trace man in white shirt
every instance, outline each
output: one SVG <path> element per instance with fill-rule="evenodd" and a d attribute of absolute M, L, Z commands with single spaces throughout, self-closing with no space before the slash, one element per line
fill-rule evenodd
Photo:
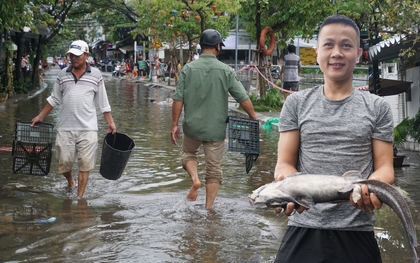
<path fill-rule="evenodd" d="M 98 129 L 96 109 L 96 103 L 106 119 L 108 132 L 116 133 L 116 126 L 113 119 L 102 75 L 98 69 L 92 67 L 86 62 L 89 55 L 89 49 L 87 43 L 81 40 L 77 40 L 72 43 L 68 52 L 71 62 L 70 66 L 60 71 L 55 82 L 52 93 L 47 99 L 47 103 L 39 114 L 31 120 L 32 126 L 36 126 L 36 123 L 41 122 L 50 111 L 57 106 L 61 104 L 61 110 L 57 125 L 56 150 L 56 156 L 58 160 L 58 167 L 59 173 L 63 173 L 68 183 L 68 188 L 72 189 L 76 187 L 76 183 L 72 175 L 72 169 L 76 156 L 78 161 L 78 187 L 77 194 L 80 198 L 84 195 L 90 171 L 94 168 L 96 159 L 96 152 L 98 145 L 97 133 Z"/>

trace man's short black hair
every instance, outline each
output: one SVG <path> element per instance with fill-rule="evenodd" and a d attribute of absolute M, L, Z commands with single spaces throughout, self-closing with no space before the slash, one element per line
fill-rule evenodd
<path fill-rule="evenodd" d="M 294 45 L 290 44 L 291 45 L 288 45 L 287 49 L 289 53 L 296 53 L 296 47 Z"/>
<path fill-rule="evenodd" d="M 359 41 L 357 42 L 360 42 L 360 31 L 357 25 L 353 20 L 346 16 L 341 14 L 337 14 L 329 16 L 325 19 L 320 27 L 318 36 L 322 30 L 324 26 L 332 24 L 343 24 L 349 26 L 350 26 L 356 31 L 358 38 Z"/>

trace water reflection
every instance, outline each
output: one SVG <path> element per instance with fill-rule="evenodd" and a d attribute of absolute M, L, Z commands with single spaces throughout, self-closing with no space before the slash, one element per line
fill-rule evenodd
<path fill-rule="evenodd" d="M 173 90 L 127 82 L 117 78 L 106 77 L 106 85 L 118 131 L 128 135 L 137 143 L 122 177 L 116 181 L 105 180 L 99 173 L 99 152 L 97 165 L 91 174 L 84 199 L 77 199 L 74 193 L 65 190 L 66 183 L 62 175 L 57 173 L 57 165 L 53 156 L 50 175 L 44 176 L 16 175 L 12 173 L 10 152 L 0 151 L 0 199 L 0 257 L 3 262 L 249 262 L 272 262 L 279 246 L 287 221 L 284 216 L 277 216 L 270 210 L 257 210 L 248 203 L 247 196 L 256 188 L 271 181 L 275 166 L 278 134 L 274 131 L 261 131 L 260 155 L 249 174 L 245 174 L 245 156 L 235 152 L 225 152 L 223 161 L 224 179 L 215 203 L 215 209 L 212 213 L 204 209 L 204 186 L 199 191 L 197 202 L 188 202 L 185 197 L 190 186 L 190 180 L 180 163 L 180 148 L 172 145 L 169 137 L 171 125 L 171 98 Z M 385 209 L 379 211 L 376 231 L 384 262 L 412 262 L 404 232 L 398 219 L 392 211 Z M 32 117 L 27 114 L 41 111 L 49 91 L 32 98 L 9 106 L 1 110 L 0 147 L 12 145 L 15 121 L 29 121 Z M 396 184 L 409 193 L 409 202 L 416 225 L 420 220 L 417 207 L 420 201 L 418 153 L 407 153 L 410 166 L 397 170 Z M 29 206 L 35 209 L 33 215 L 16 220 L 15 211 L 25 212 Z M 49 224 L 38 224 L 31 222 L 40 217 L 45 218 L 56 217 L 56 221 Z M 101 144 L 106 132 L 106 122 L 99 118 Z M 58 111 L 52 111 L 44 121 L 55 124 Z M 7 189 L 3 187 L 16 183 L 26 185 L 25 189 Z M 204 163 L 199 163 L 199 176 L 204 176 Z M 51 83 L 53 76 L 47 76 L 47 82 Z"/>

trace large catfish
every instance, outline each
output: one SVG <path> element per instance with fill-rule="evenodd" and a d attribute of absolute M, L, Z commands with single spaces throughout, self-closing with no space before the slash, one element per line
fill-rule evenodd
<path fill-rule="evenodd" d="M 397 214 L 405 229 L 412 252 L 414 262 L 419 263 L 415 247 L 417 246 L 417 237 L 410 211 L 408 205 L 399 190 L 389 184 L 375 180 L 367 180 L 363 179 L 359 171 L 349 171 L 341 176 L 329 175 L 295 174 L 288 176 L 281 181 L 277 181 L 264 185 L 253 191 L 249 198 L 251 203 L 257 205 L 263 205 L 269 207 L 285 207 L 289 201 L 309 209 L 315 203 L 333 202 L 337 203 L 342 202 L 348 202 L 352 193 L 354 202 L 361 198 L 360 188 L 360 184 L 367 184 L 370 192 L 376 194 L 379 199 L 393 210 Z"/>

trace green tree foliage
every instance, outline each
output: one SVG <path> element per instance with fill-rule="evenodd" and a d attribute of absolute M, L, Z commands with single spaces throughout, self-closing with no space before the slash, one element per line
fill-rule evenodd
<path fill-rule="evenodd" d="M 38 37 L 36 48 L 33 53 L 34 53 L 32 61 L 32 69 L 38 69 L 39 62 L 46 56 L 44 47 L 49 43 L 62 31 L 64 24 L 68 17 L 69 13 L 73 6 L 77 3 L 76 0 L 40 0 L 39 5 L 35 6 L 37 11 L 33 13 L 33 17 L 34 24 L 38 27 L 42 27 L 44 31 L 48 32 L 45 34 L 40 34 L 39 39 Z M 34 86 L 39 86 L 39 75 L 37 70 L 33 70 L 31 77 L 31 81 Z"/>
<path fill-rule="evenodd" d="M 412 137 L 415 142 L 420 142 L 420 110 L 415 116 L 415 117 L 409 119 L 408 121 L 407 130 L 408 134 Z"/>
<path fill-rule="evenodd" d="M 374 7 L 371 2 L 373 1 L 365 0 L 361 0 L 357 1 L 335 1 L 333 8 L 335 13 L 343 14 L 354 20 L 358 26 L 360 30 L 367 30 L 368 32 L 371 22 L 370 18 L 374 12 Z"/>
<path fill-rule="evenodd" d="M 414 45 L 406 49 L 401 50 L 400 55 L 402 57 L 411 57 L 415 55 L 416 51 L 413 47 L 420 40 L 420 36 L 418 34 L 418 28 L 420 24 L 420 18 L 419 14 L 420 8 L 420 1 L 406 0 L 397 1 L 389 0 L 358 0 L 356 1 L 334 1 L 337 3 L 334 6 L 335 12 L 344 14 L 355 20 L 361 30 L 365 30 L 369 32 L 369 38 L 372 39 L 380 38 L 385 40 L 396 35 L 402 36 Z"/>
<path fill-rule="evenodd" d="M 285 48 L 287 43 L 293 40 L 295 36 L 300 36 L 304 39 L 312 39 L 316 29 L 320 22 L 327 16 L 333 14 L 333 6 L 331 2 L 326 0 L 303 0 L 299 1 L 291 0 L 241 0 L 241 7 L 238 13 L 246 23 L 246 31 L 249 32 L 254 39 L 259 40 L 261 33 L 264 27 L 269 27 L 273 30 L 277 40 L 276 43 L 278 48 Z M 266 91 L 266 84 L 262 78 L 259 78 L 260 96 L 264 96 Z M 255 63 L 259 68 L 264 67 L 262 58 Z M 265 45 L 270 46 L 268 36 L 265 40 Z M 257 48 L 261 47 L 258 40 Z"/>
<path fill-rule="evenodd" d="M 410 134 L 408 133 L 409 129 L 408 126 L 409 128 L 410 121 L 409 117 L 407 117 L 401 121 L 398 125 L 394 127 L 394 139 L 393 146 L 394 156 L 397 156 L 398 151 L 397 148 L 403 145 L 403 143 L 407 141 L 407 136 Z"/>
<path fill-rule="evenodd" d="M 22 30 L 25 26 L 29 27 L 33 27 L 31 12 L 32 14 L 32 7 L 40 3 L 40 1 L 33 1 L 29 3 L 25 0 L 3 0 L 0 6 L 0 28 L 3 30 L 18 30 L 16 31 Z"/>
<path fill-rule="evenodd" d="M 107 36 L 107 39 L 114 42 L 122 39 L 117 34 L 117 28 L 122 27 L 131 27 L 135 26 L 138 20 L 139 16 L 136 12 L 136 5 L 142 5 L 144 1 L 135 1 L 131 0 L 127 1 L 109 0 L 104 1 L 102 0 L 87 0 L 86 4 L 90 4 L 91 12 L 86 12 L 91 18 L 99 23 L 103 27 L 104 32 Z"/>
<path fill-rule="evenodd" d="M 48 41 L 47 49 L 49 55 L 64 55 L 68 48 L 70 41 L 77 39 L 81 39 L 90 44 L 99 37 L 96 29 L 101 28 L 103 34 L 107 35 L 107 40 L 116 41 L 121 40 L 115 33 L 117 27 L 126 26 L 135 26 L 138 16 L 135 11 L 135 6 L 139 3 L 136 1 L 125 1 L 103 0 L 86 0 L 74 2 L 73 7 L 65 12 L 66 16 L 66 20 L 61 23 L 57 33 L 51 41 Z M 60 1 L 65 3 L 70 1 Z M 66 10 L 60 10 L 61 13 Z M 53 2 L 59 4 L 61 2 Z M 57 9 L 58 5 L 53 9 Z"/>
<path fill-rule="evenodd" d="M 12 97 L 14 93 L 13 88 L 13 54 L 14 48 L 9 35 L 10 31 L 21 32 L 25 27 L 37 30 L 33 19 L 33 12 L 37 11 L 36 5 L 40 3 L 40 1 L 27 2 L 26 0 L 4 0 L 0 6 L 0 28 L 4 34 L 5 43 L 3 45 L 3 50 L 4 58 L 2 67 L 5 71 L 1 74 L 4 75 L 5 83 L 1 85 L 0 93 L 6 93 L 8 97 Z"/>
<path fill-rule="evenodd" d="M 238 13 L 245 21 L 246 25 L 246 31 L 250 33 L 255 39 L 258 39 L 262 29 L 265 27 L 271 27 L 278 37 L 278 45 L 285 48 L 286 42 L 294 37 L 299 35 L 307 39 L 311 39 L 318 24 L 326 17 L 333 13 L 333 6 L 330 0 L 304 0 L 300 1 L 288 0 L 241 0 L 241 7 Z"/>
<path fill-rule="evenodd" d="M 252 101 L 254 108 L 255 112 L 272 111 L 280 111 L 283 105 L 283 94 L 278 90 L 275 88 L 269 88 L 266 94 L 260 97 L 253 93 L 249 96 L 251 101 Z"/>
<path fill-rule="evenodd" d="M 207 1 L 201 0 L 152 0 L 146 1 L 137 7 L 137 13 L 141 14 L 137 23 L 138 28 L 137 33 L 143 33 L 149 37 L 154 41 L 172 43 L 174 47 L 178 42 L 189 43 L 190 49 L 194 46 L 194 42 L 197 43 L 201 32 L 210 28 L 218 30 L 225 38 L 230 27 L 229 22 L 231 18 L 230 14 L 235 14 L 239 6 L 239 0 L 226 1 L 222 0 Z"/>

